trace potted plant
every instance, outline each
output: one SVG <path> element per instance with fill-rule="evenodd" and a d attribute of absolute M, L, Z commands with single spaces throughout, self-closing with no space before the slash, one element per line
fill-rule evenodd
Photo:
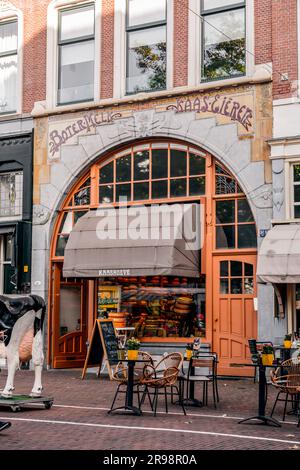
<path fill-rule="evenodd" d="M 190 360 L 193 354 L 193 343 L 188 343 L 186 346 L 186 356 L 187 360 Z"/>
<path fill-rule="evenodd" d="M 284 348 L 290 349 L 292 344 L 291 340 L 292 336 L 291 334 L 287 334 L 286 336 L 285 334 L 284 344 Z"/>
<path fill-rule="evenodd" d="M 266 346 L 263 346 L 262 354 L 261 359 L 262 357 L 262 364 L 265 365 L 272 365 L 274 361 L 274 351 L 273 347 L 269 345 L 264 345 Z"/>
<path fill-rule="evenodd" d="M 127 340 L 127 356 L 128 360 L 137 360 L 138 356 L 138 351 L 140 347 L 140 342 L 138 339 L 134 338 L 131 338 Z"/>

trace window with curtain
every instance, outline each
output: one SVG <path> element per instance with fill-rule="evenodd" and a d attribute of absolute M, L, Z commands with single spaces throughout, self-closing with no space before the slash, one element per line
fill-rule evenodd
<path fill-rule="evenodd" d="M 17 217 L 15 216 L 22 217 L 23 183 L 23 172 L 19 171 L 20 172 L 16 172 L 6 173 L 0 174 L 0 217 Z"/>
<path fill-rule="evenodd" d="M 94 96 L 94 60 L 95 40 L 94 15 L 94 4 L 90 4 L 84 6 L 63 10 L 59 12 L 59 22 L 58 55 L 59 59 L 58 70 L 58 104 L 65 104 L 77 102 L 81 102 L 93 100 Z"/>
<path fill-rule="evenodd" d="M 245 0 L 201 0 L 202 30 L 202 81 L 222 79 L 245 75 L 246 71 L 246 4 Z"/>
<path fill-rule="evenodd" d="M 0 114 L 11 113 L 17 111 L 17 79 L 18 57 L 17 53 L 18 43 L 18 28 L 17 19 L 4 22 L 0 22 Z"/>
<path fill-rule="evenodd" d="M 153 0 L 149 2 L 148 0 L 127 0 L 127 19 L 126 23 L 127 39 L 127 60 L 126 83 L 126 90 L 127 94 L 148 91 L 160 90 L 166 88 L 166 67 L 167 45 L 167 21 L 166 0 Z"/>

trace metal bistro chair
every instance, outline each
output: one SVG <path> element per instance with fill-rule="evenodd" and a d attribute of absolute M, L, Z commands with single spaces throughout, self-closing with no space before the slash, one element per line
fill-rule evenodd
<path fill-rule="evenodd" d="M 296 358 L 290 359 L 282 363 L 271 376 L 271 383 L 279 390 L 272 410 L 271 415 L 272 416 L 275 410 L 278 401 L 282 401 L 286 404 L 284 406 L 283 417 L 284 422 L 286 414 L 287 403 L 292 403 L 293 406 L 298 406 L 299 399 L 300 383 L 300 358 L 299 356 Z M 280 398 L 281 393 L 286 396 L 284 398 Z M 286 375 L 279 375 L 283 373 Z"/>
<path fill-rule="evenodd" d="M 148 365 L 152 367 L 154 363 L 150 354 L 144 351 L 138 350 L 138 359 L 147 361 L 147 363 L 137 363 L 134 369 L 134 385 L 136 388 L 135 392 L 138 396 L 138 400 L 139 408 L 141 407 L 140 390 L 141 381 L 143 374 L 144 367 Z M 110 410 L 112 410 L 114 406 L 116 400 L 119 393 L 127 393 L 128 371 L 127 367 L 125 367 L 123 363 L 119 362 L 116 367 L 112 377 L 114 381 L 116 381 L 119 383 L 117 387 L 113 401 Z M 152 409 L 152 403 L 149 393 L 148 396 L 149 400 Z M 123 386 L 126 389 L 122 390 Z"/>
<path fill-rule="evenodd" d="M 153 397 L 152 409 L 155 417 L 156 415 L 158 400 L 158 395 L 164 395 L 165 399 L 165 405 L 166 413 L 168 413 L 168 408 L 167 395 L 171 396 L 172 404 L 173 402 L 174 389 L 179 399 L 179 403 L 182 407 L 183 412 L 186 416 L 186 412 L 182 402 L 177 384 L 179 374 L 183 361 L 183 357 L 181 353 L 170 353 L 165 356 L 158 362 L 156 366 L 150 365 L 146 365 L 144 368 L 144 375 L 140 383 L 145 386 L 145 387 L 141 403 L 143 403 L 146 395 L 150 393 L 149 390 L 153 389 L 152 393 Z M 169 388 L 171 392 L 167 392 Z"/>
<path fill-rule="evenodd" d="M 212 384 L 213 399 L 215 408 L 217 407 L 216 405 L 219 401 L 219 397 L 217 375 L 217 370 L 218 358 L 217 353 L 211 352 L 206 353 L 200 352 L 202 353 L 198 353 L 196 357 L 192 357 L 189 362 L 189 366 L 187 376 L 185 374 L 181 375 L 181 379 L 187 384 L 186 398 L 189 399 L 189 386 L 191 382 L 199 382 L 203 384 L 202 399 L 204 405 L 208 405 L 208 384 Z M 193 376 L 192 373 L 193 369 L 194 371 Z"/>

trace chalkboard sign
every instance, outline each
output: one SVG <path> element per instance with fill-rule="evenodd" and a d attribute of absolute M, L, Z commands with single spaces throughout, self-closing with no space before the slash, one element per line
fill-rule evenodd
<path fill-rule="evenodd" d="M 100 371 L 103 359 L 107 360 L 108 373 L 112 379 L 112 375 L 111 366 L 118 364 L 118 341 L 115 330 L 114 325 L 112 320 L 102 320 L 96 319 L 94 326 L 91 341 L 88 350 L 82 374 L 82 380 L 84 377 L 88 367 L 97 366 L 99 367 L 98 376 L 100 375 Z"/>

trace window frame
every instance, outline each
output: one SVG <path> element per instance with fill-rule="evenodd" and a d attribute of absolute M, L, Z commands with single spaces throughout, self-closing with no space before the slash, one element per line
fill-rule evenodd
<path fill-rule="evenodd" d="M 201 42 L 200 48 L 201 60 L 200 79 L 201 83 L 208 83 L 214 81 L 223 81 L 223 80 L 239 78 L 247 76 L 247 17 L 246 0 L 242 0 L 241 2 L 217 8 L 210 9 L 208 10 L 204 10 L 204 0 L 200 0 L 201 4 L 201 8 L 200 12 L 202 19 L 216 14 L 226 13 L 231 11 L 244 10 L 245 41 L 245 73 L 240 75 L 236 75 L 227 77 L 221 77 L 213 79 L 205 78 L 204 75 L 204 65 L 205 43 L 205 29 L 202 25 L 200 38 Z"/>
<path fill-rule="evenodd" d="M 150 93 L 167 90 L 168 86 L 168 82 L 167 78 L 168 72 L 168 0 L 163 0 L 165 3 L 165 19 L 163 20 L 153 22 L 143 23 L 133 26 L 129 26 L 129 1 L 131 0 L 126 0 L 125 21 L 125 42 L 126 46 L 125 71 L 125 95 L 128 96 L 133 95 L 139 93 Z M 165 88 L 143 90 L 136 92 L 134 91 L 130 93 L 127 89 L 127 76 L 129 60 L 129 34 L 132 32 L 147 30 L 156 28 L 164 26 L 166 34 L 166 81 Z"/>
<path fill-rule="evenodd" d="M 96 53 L 95 55 L 96 37 L 96 11 L 94 2 L 88 2 L 88 3 L 64 7 L 58 10 L 58 16 L 57 43 L 57 88 L 57 92 L 56 103 L 58 107 L 77 104 L 93 102 L 95 99 L 95 61 Z M 86 43 L 93 40 L 94 42 L 94 68 L 93 97 L 87 100 L 87 99 L 73 101 L 59 102 L 59 93 L 61 81 L 61 60 L 62 48 L 67 45 L 73 45 L 82 43 Z M 65 40 L 61 40 L 62 22 L 62 13 L 67 11 L 71 11 L 78 10 L 88 6 L 93 6 L 94 18 L 93 30 L 93 34 L 81 37 L 73 38 Z"/>
<path fill-rule="evenodd" d="M 300 186 L 300 180 L 299 182 L 295 182 L 294 177 L 294 169 L 295 165 L 300 167 L 300 161 L 298 160 L 299 161 L 294 161 L 290 162 L 290 183 L 292 183 L 287 186 L 290 187 L 290 203 L 289 205 L 291 218 L 298 221 L 300 220 L 300 217 L 295 217 L 295 206 L 300 207 L 300 202 L 295 202 L 295 197 L 294 190 L 295 186 Z"/>
<path fill-rule="evenodd" d="M 24 204 L 23 198 L 24 194 L 24 171 L 22 170 L 11 170 L 13 171 L 8 171 L 0 172 L 0 181 L 2 176 L 9 175 L 10 177 L 13 175 L 21 175 L 22 177 L 22 183 L 21 181 L 22 187 L 20 197 L 19 199 L 20 203 L 20 213 L 15 215 L 10 215 L 12 214 L 6 215 L 1 215 L 1 209 L 2 211 L 1 202 L 1 191 L 0 194 L 0 222 L 8 221 L 21 220 L 22 220 L 23 216 Z"/>

